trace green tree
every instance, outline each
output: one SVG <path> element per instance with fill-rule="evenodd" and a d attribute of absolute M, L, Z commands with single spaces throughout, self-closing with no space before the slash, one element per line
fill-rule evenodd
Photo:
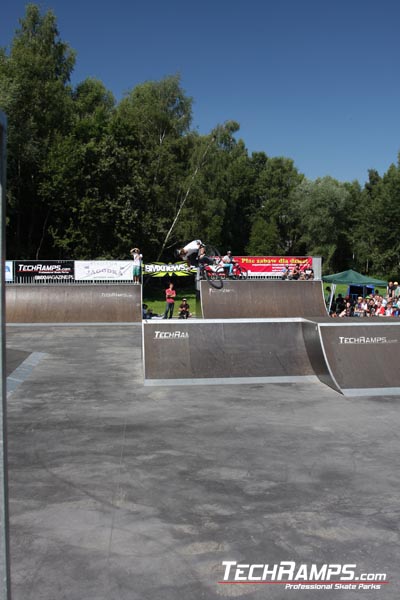
<path fill-rule="evenodd" d="M 304 180 L 292 193 L 292 202 L 296 209 L 301 234 L 296 245 L 296 253 L 315 256 L 320 256 L 324 259 L 323 266 L 325 272 L 338 270 L 344 267 L 343 256 L 349 257 L 350 250 L 349 241 L 349 216 L 355 208 L 351 205 L 351 196 L 345 185 L 330 177 L 325 177 L 314 181 Z"/>
<path fill-rule="evenodd" d="M 9 123 L 8 136 L 8 253 L 10 257 L 37 257 L 45 242 L 45 234 L 51 214 L 51 208 L 41 195 L 40 190 L 43 183 L 46 161 L 53 145 L 70 128 L 72 113 L 71 89 L 68 84 L 75 60 L 74 52 L 60 39 L 54 14 L 50 11 L 42 16 L 37 5 L 29 4 L 12 43 L 10 53 L 3 49 L 0 55 L 0 107 L 7 114 Z"/>
<path fill-rule="evenodd" d="M 292 193 L 299 185 L 303 179 L 303 175 L 298 172 L 292 160 L 282 157 L 270 158 L 266 157 L 254 186 L 254 197 L 251 211 L 253 224 L 247 249 L 249 253 L 254 254 L 259 247 L 269 248 L 268 253 L 273 254 L 288 254 L 293 253 L 299 236 L 297 225 L 297 211 L 293 208 Z M 263 221 L 268 225 L 264 229 L 264 240 L 261 225 Z"/>

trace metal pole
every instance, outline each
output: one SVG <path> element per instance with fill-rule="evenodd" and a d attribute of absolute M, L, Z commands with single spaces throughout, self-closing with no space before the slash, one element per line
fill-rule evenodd
<path fill-rule="evenodd" d="M 6 185 L 6 145 L 7 123 L 5 114 L 0 111 L 0 240 L 0 314 L 1 332 L 0 355 L 1 386 L 0 421 L 0 521 L 1 525 L 0 550 L 0 600 L 11 600 L 10 554 L 9 533 L 8 487 L 7 433 L 7 401 L 6 378 L 6 346 L 5 339 L 6 335 L 5 318 L 5 262 L 6 258 L 5 227 Z"/>

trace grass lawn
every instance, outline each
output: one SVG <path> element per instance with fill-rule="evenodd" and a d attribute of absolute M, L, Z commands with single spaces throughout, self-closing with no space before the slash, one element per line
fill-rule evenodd
<path fill-rule="evenodd" d="M 143 303 L 147 304 L 154 314 L 163 315 L 165 308 L 165 290 L 171 281 L 166 277 L 162 278 L 153 278 L 145 283 L 143 287 Z M 178 308 L 183 298 L 186 298 L 193 316 L 201 317 L 200 303 L 196 303 L 196 295 L 194 278 L 190 277 L 174 277 L 173 281 L 176 292 L 174 317 L 178 317 Z"/>

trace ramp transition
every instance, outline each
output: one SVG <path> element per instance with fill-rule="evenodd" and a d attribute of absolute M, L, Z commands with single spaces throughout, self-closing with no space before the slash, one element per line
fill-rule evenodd
<path fill-rule="evenodd" d="M 201 383 L 239 383 L 252 381 L 262 382 L 275 381 L 284 382 L 299 381 L 303 379 L 316 380 L 304 343 L 301 319 L 262 320 L 208 320 L 176 322 L 166 321 L 148 321 L 143 323 L 144 365 L 145 383 L 149 385 Z"/>
<path fill-rule="evenodd" d="M 221 289 L 215 289 L 206 281 L 200 281 L 200 294 L 203 319 L 278 318 L 309 317 L 322 317 L 327 316 L 321 281 L 263 280 L 225 280 Z"/>
<path fill-rule="evenodd" d="M 362 395 L 400 395 L 400 371 L 397 364 L 400 351 L 400 322 L 380 319 L 366 323 L 355 320 L 337 323 L 328 318 L 322 319 L 293 319 L 254 319 L 186 321 L 181 324 L 173 321 L 143 322 L 144 368 L 145 385 L 243 383 L 292 383 L 304 381 L 320 381 L 335 390 L 349 396 Z"/>
<path fill-rule="evenodd" d="M 392 318 L 384 319 L 354 319 L 337 322 L 329 318 L 306 325 L 307 328 L 314 326 L 319 339 L 314 339 L 313 344 L 319 344 L 329 374 L 330 382 L 326 380 L 326 372 L 319 372 L 319 364 L 313 360 L 313 355 L 310 346 L 310 339 L 314 336 L 306 336 L 305 340 L 309 355 L 315 371 L 320 380 L 337 389 L 347 396 L 372 395 L 400 395 L 400 370 L 398 364 L 398 359 L 400 355 L 400 322 Z"/>
<path fill-rule="evenodd" d="M 70 323 L 111 322 L 140 322 L 142 318 L 142 294 L 141 285 L 125 284 L 52 284 L 13 285 L 9 284 L 6 288 L 6 323 Z"/>

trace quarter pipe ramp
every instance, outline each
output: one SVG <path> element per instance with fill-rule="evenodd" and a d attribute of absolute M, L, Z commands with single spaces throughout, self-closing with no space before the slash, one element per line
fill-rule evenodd
<path fill-rule="evenodd" d="M 303 326 L 306 331 L 305 336 L 305 343 L 315 373 L 321 381 L 340 391 L 346 396 L 367 395 L 400 395 L 400 370 L 398 364 L 400 353 L 400 322 L 392 318 L 384 319 L 354 319 L 334 322 L 330 318 L 322 320 L 316 320 Z M 321 351 L 325 364 L 321 370 Z M 314 327 L 315 335 L 309 334 Z"/>
<path fill-rule="evenodd" d="M 320 381 L 335 390 L 349 396 L 364 395 L 400 395 L 400 371 L 397 366 L 400 353 L 400 322 L 392 319 L 365 322 L 355 319 L 338 322 L 328 318 L 310 319 L 292 318 L 288 319 L 223 319 L 177 322 L 171 321 L 143 322 L 144 376 L 146 385 L 209 383 L 291 383 L 305 381 Z"/>
<path fill-rule="evenodd" d="M 206 320 L 178 322 L 150 321 L 143 323 L 144 364 L 145 385 L 204 383 L 284 382 L 300 381 L 304 378 L 317 381 L 307 354 L 303 339 L 301 319 L 261 320 Z"/>
<path fill-rule="evenodd" d="M 60 284 L 48 285 L 44 284 L 20 285 L 14 285 L 8 284 L 6 288 L 6 323 L 72 323 L 109 322 L 141 322 L 142 314 L 141 308 L 142 300 L 141 285 L 125 284 L 83 284 Z"/>
<path fill-rule="evenodd" d="M 327 316 L 321 281 L 259 280 L 247 280 L 241 281 L 225 280 L 221 289 L 215 289 L 206 281 L 200 281 L 200 295 L 203 318 L 208 319 L 269 318 L 316 317 Z"/>

